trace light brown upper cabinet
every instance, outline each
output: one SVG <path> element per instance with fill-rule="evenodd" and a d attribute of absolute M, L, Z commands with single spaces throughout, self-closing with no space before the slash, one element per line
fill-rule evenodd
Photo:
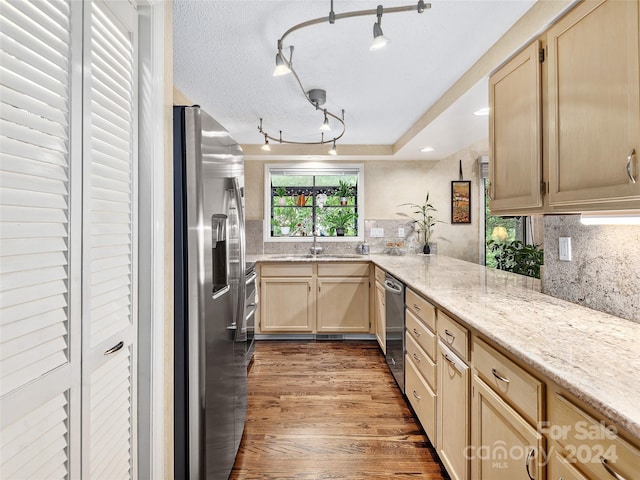
<path fill-rule="evenodd" d="M 541 190 L 542 173 L 541 70 L 539 58 L 540 42 L 535 41 L 492 75 L 489 84 L 490 109 L 489 126 L 490 160 L 490 182 L 489 190 L 491 211 L 505 212 L 537 209 L 543 206 Z"/>
<path fill-rule="evenodd" d="M 491 109 L 489 123 L 490 163 L 490 207 L 493 215 L 595 211 L 640 210 L 640 15 L 639 0 L 585 0 L 568 12 L 536 40 L 491 75 L 489 93 Z"/>
<path fill-rule="evenodd" d="M 640 166 L 637 161 L 640 150 L 640 65 L 639 2 L 635 0 L 583 1 L 547 31 L 548 53 L 549 157 L 550 179 L 549 206 L 562 210 L 588 210 L 626 208 L 640 208 Z"/>

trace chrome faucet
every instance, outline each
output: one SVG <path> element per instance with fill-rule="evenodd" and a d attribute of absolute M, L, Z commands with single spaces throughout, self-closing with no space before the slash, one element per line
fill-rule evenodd
<path fill-rule="evenodd" d="M 318 232 L 317 230 L 313 230 L 312 234 L 313 238 L 313 245 L 311 248 L 311 252 L 314 256 L 320 253 L 322 253 L 323 249 L 323 247 L 318 247 L 317 244 L 317 240 Z"/>

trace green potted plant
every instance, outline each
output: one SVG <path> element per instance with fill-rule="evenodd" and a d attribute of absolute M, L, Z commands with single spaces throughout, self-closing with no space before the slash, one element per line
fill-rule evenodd
<path fill-rule="evenodd" d="M 357 214 L 351 209 L 337 208 L 332 211 L 327 213 L 325 220 L 328 225 L 330 235 L 343 236 L 345 235 L 345 230 L 352 225 L 357 217 Z"/>
<path fill-rule="evenodd" d="M 400 215 L 410 218 L 415 229 L 419 237 L 422 236 L 423 250 L 423 254 L 429 254 L 430 252 L 429 242 L 433 228 L 436 223 L 445 223 L 434 218 L 433 213 L 438 211 L 429 202 L 429 193 L 427 193 L 424 204 L 421 205 L 413 203 L 407 203 L 399 205 L 401 206 L 408 206 L 414 208 L 413 214 L 418 215 L 418 219 L 404 213 L 400 213 Z"/>
<path fill-rule="evenodd" d="M 340 205 L 347 205 L 348 196 L 349 197 L 353 196 L 354 192 L 353 188 L 350 184 L 343 180 L 339 180 L 339 185 L 336 194 L 340 199 Z"/>
<path fill-rule="evenodd" d="M 519 274 L 536 278 L 540 278 L 540 268 L 543 263 L 544 255 L 543 249 L 538 244 L 527 245 L 518 240 L 509 241 L 493 240 L 489 240 L 487 245 L 493 254 L 497 264 L 496 267 L 499 269 Z"/>
<path fill-rule="evenodd" d="M 286 188 L 281 186 L 282 187 L 277 187 L 275 191 L 276 196 L 278 196 L 278 201 L 277 201 L 279 206 L 284 206 L 286 205 L 286 201 L 287 193 Z"/>

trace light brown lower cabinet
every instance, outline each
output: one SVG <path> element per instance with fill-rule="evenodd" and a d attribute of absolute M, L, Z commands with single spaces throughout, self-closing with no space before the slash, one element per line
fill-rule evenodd
<path fill-rule="evenodd" d="M 465 480 L 469 478 L 469 459 L 466 454 L 469 446 L 469 411 L 470 369 L 460 358 L 440 342 L 438 345 L 439 357 L 437 361 L 438 369 L 437 383 L 438 387 L 437 418 L 437 452 L 452 480 Z"/>
<path fill-rule="evenodd" d="M 324 278 L 319 277 L 317 281 L 318 289 L 317 296 L 317 333 L 369 333 L 370 329 L 369 306 L 369 277 Z"/>
<path fill-rule="evenodd" d="M 465 454 L 471 461 L 472 479 L 477 480 L 544 480 L 544 437 L 535 429 L 478 377 L 474 375 L 472 389 L 472 443 Z"/>
<path fill-rule="evenodd" d="M 260 284 L 260 306 L 261 310 L 260 319 L 260 328 L 261 332 L 309 333 L 315 330 L 315 280 L 310 277 L 291 277 L 289 278 L 262 278 Z"/>

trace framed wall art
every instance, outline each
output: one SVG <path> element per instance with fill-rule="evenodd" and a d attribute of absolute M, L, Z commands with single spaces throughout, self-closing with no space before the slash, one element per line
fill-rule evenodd
<path fill-rule="evenodd" d="M 451 181 L 451 224 L 471 224 L 471 181 L 459 181 Z"/>

